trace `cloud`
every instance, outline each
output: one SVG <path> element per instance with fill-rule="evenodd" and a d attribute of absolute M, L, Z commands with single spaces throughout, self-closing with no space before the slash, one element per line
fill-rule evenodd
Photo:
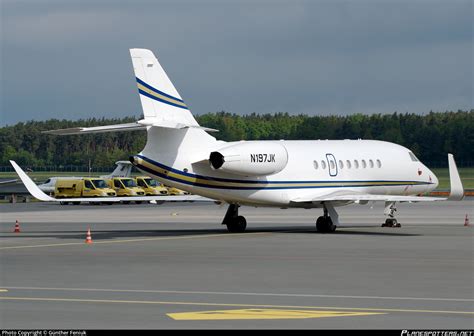
<path fill-rule="evenodd" d="M 2 66 L 1 87 L 3 124 L 32 119 L 140 115 L 140 108 L 127 49 L 134 47 L 145 47 L 153 50 L 187 103 L 195 113 L 225 110 L 238 113 L 286 111 L 292 113 L 368 113 L 402 111 L 423 113 L 430 110 L 469 109 L 473 107 L 473 58 L 472 1 L 390 1 L 365 0 L 361 1 L 134 1 L 8 1 L 2 3 L 2 32 L 1 36 Z"/>

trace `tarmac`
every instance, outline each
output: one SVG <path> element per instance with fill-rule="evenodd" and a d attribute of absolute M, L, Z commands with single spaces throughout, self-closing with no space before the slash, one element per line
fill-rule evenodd
<path fill-rule="evenodd" d="M 470 198 L 460 202 L 441 202 L 398 205 L 397 217 L 402 228 L 380 227 L 384 220 L 383 205 L 355 205 L 338 208 L 342 224 L 334 234 L 317 234 L 314 223 L 321 210 L 256 208 L 242 207 L 239 213 L 247 218 L 248 230 L 242 234 L 231 234 L 220 224 L 227 208 L 213 203 L 183 203 L 111 205 L 63 205 L 37 202 L 0 205 L 0 329 L 322 329 L 474 329 L 474 200 Z M 85 243 L 88 227 L 92 233 L 92 244 Z M 20 225 L 20 233 L 13 233 L 16 219 Z M 472 226 L 463 226 L 467 214 Z"/>

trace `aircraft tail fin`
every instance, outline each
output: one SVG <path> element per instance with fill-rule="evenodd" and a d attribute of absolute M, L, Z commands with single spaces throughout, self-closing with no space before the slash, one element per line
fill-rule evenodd
<path fill-rule="evenodd" d="M 112 178 L 113 177 L 128 177 L 131 175 L 132 167 L 132 163 L 128 161 L 117 161 L 115 164 L 117 165 L 113 172 L 110 174 L 102 177 Z"/>
<path fill-rule="evenodd" d="M 87 127 L 76 127 L 72 128 L 43 131 L 42 133 L 58 135 L 63 135 L 125 131 L 148 130 L 152 128 L 185 129 L 193 129 L 208 132 L 216 132 L 217 130 L 210 128 L 202 127 L 198 124 L 160 64 L 157 59 L 151 51 L 147 49 L 130 49 L 131 56 L 139 94 L 143 111 L 144 118 L 132 123 Z"/>
<path fill-rule="evenodd" d="M 160 124 L 161 122 L 185 125 L 189 127 L 198 126 L 197 122 L 194 118 L 178 92 L 158 61 L 153 52 L 147 49 L 130 49 L 133 66 L 145 121 Z"/>

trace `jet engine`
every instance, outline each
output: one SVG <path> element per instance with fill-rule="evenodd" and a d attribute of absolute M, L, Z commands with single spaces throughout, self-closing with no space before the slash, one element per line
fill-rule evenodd
<path fill-rule="evenodd" d="M 286 149 L 282 144 L 275 142 L 243 142 L 226 147 L 210 153 L 209 161 L 212 168 L 221 171 L 244 176 L 254 176 L 271 175 L 279 172 L 284 169 L 288 161 L 288 154 Z"/>

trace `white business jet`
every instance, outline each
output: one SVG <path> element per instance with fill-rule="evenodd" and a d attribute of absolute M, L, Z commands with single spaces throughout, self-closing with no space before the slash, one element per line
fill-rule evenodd
<path fill-rule="evenodd" d="M 340 223 L 335 207 L 353 203 L 364 204 L 377 201 L 385 201 L 386 224 L 397 224 L 394 214 L 396 202 L 415 202 L 445 200 L 447 199 L 418 196 L 431 191 L 438 186 L 438 179 L 409 149 L 393 143 L 370 140 L 256 141 L 225 142 L 217 140 L 207 132 L 216 131 L 200 126 L 195 119 L 152 52 L 145 49 L 131 49 L 130 51 L 144 117 L 135 123 L 56 130 L 44 132 L 58 135 L 96 133 L 142 129 L 147 131 L 147 142 L 145 148 L 139 153 L 130 157 L 132 164 L 140 170 L 163 183 L 193 193 L 187 198 L 197 200 L 200 196 L 230 204 L 222 222 L 230 232 L 243 232 L 246 228 L 246 219 L 238 211 L 240 206 L 291 208 L 323 208 L 323 215 L 316 220 L 317 230 L 321 232 L 333 232 Z M 448 154 L 451 184 L 451 193 L 448 199 L 457 200 L 463 199 L 464 192 L 453 156 Z M 59 201 L 43 194 L 15 162 L 11 162 L 31 194 L 42 201 Z M 105 198 L 104 201 L 123 200 L 118 198 Z"/>

